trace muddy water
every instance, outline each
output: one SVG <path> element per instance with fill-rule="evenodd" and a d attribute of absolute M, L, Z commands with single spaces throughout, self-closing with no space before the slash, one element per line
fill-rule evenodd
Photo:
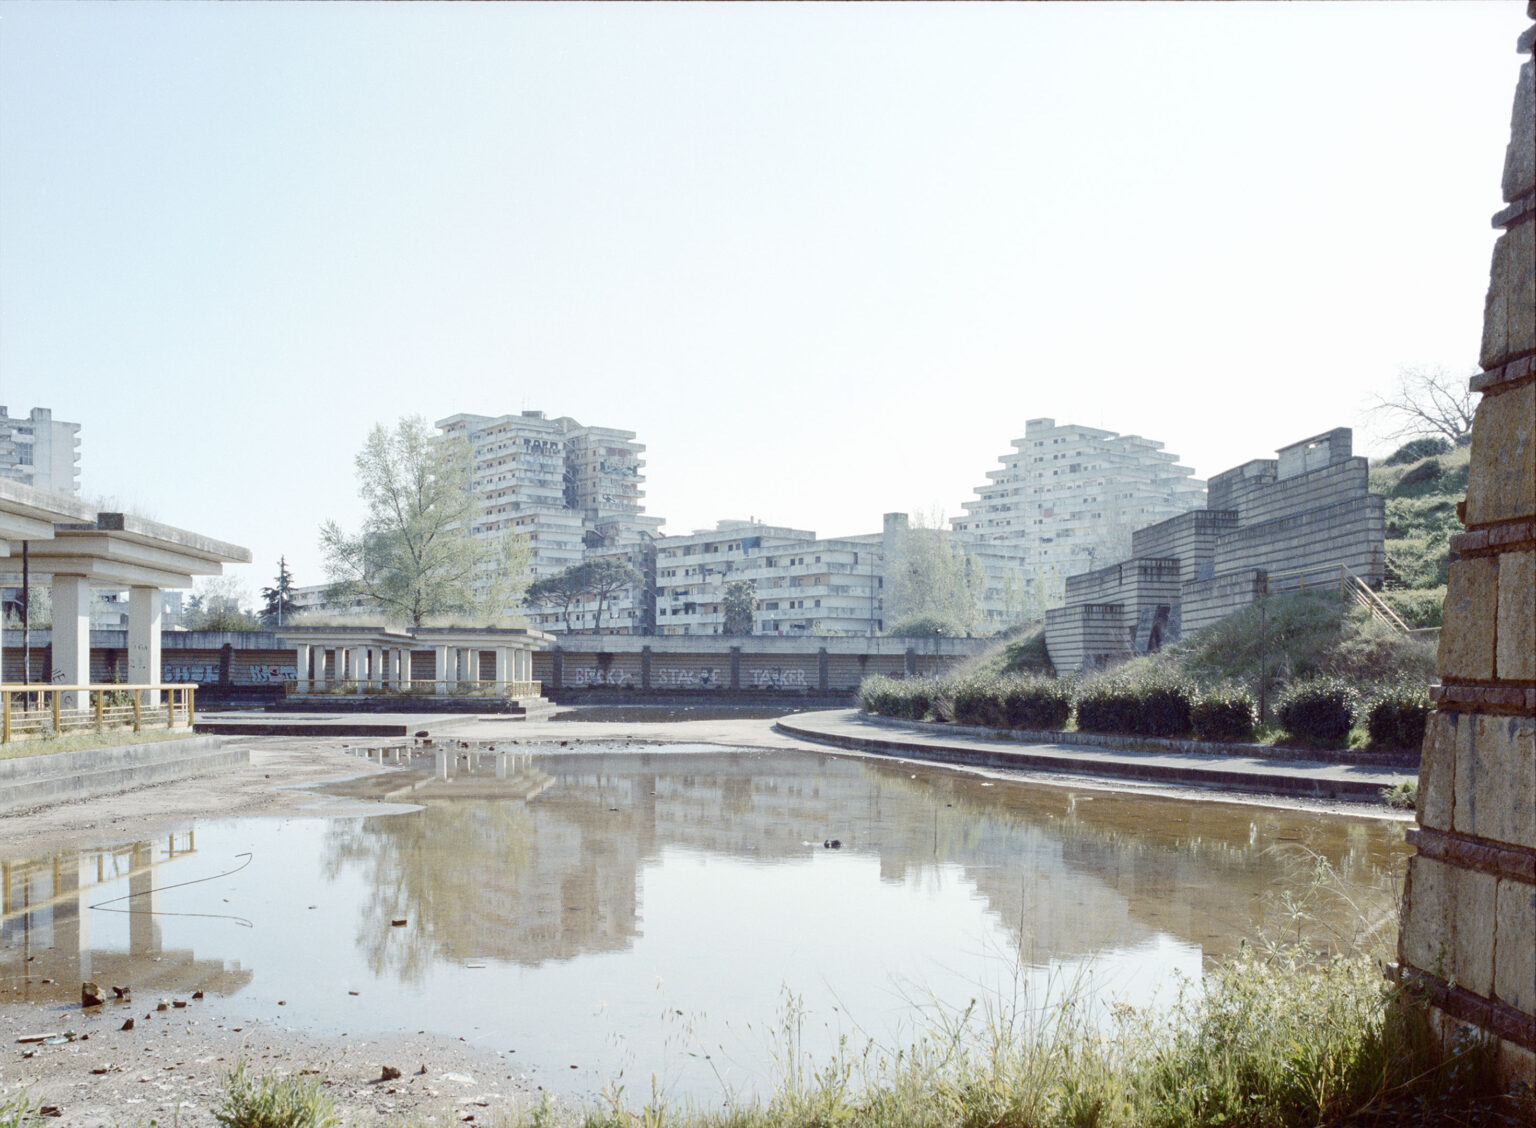
<path fill-rule="evenodd" d="M 1390 916 L 1405 852 L 1402 824 L 1042 786 L 810 754 L 661 750 L 534 754 L 492 781 L 461 778 L 421 790 L 422 809 L 362 819 L 205 820 L 159 840 L 0 862 L 0 1002 L 36 1001 L 67 1026 L 82 978 L 134 988 L 134 1013 L 202 989 L 198 1021 L 289 1027 L 358 1040 L 386 1032 L 428 1030 L 502 1053 L 509 1072 L 559 1090 L 590 1093 L 618 1077 L 632 1095 L 648 1093 L 652 1075 L 669 1094 L 711 1100 L 768 1084 L 794 1050 L 823 1055 L 841 1034 L 899 1044 L 942 1011 L 980 1000 L 1039 998 L 1068 984 L 1100 1001 L 1152 1002 L 1265 928 L 1347 949 Z"/>

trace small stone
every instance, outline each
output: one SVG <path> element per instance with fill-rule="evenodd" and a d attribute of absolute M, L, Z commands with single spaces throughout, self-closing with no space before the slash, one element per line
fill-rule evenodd
<path fill-rule="evenodd" d="M 381 1068 L 381 1074 L 379 1080 L 383 1081 L 387 1081 L 399 1079 L 402 1075 L 400 1069 L 386 1065 Z"/>
<path fill-rule="evenodd" d="M 164 1012 L 170 1009 L 169 1003 L 162 1001 L 157 1004 L 156 1009 L 157 1012 Z"/>
<path fill-rule="evenodd" d="M 172 1006 L 177 1009 L 183 1009 L 189 1004 L 184 1000 L 174 1000 Z"/>
<path fill-rule="evenodd" d="M 119 999 L 127 999 L 131 998 L 131 988 L 124 986 L 113 986 L 112 989 L 115 997 Z"/>
<path fill-rule="evenodd" d="M 406 926 L 408 922 L 408 918 L 401 918 L 397 919 L 392 919 L 390 923 L 392 927 L 402 927 Z"/>
<path fill-rule="evenodd" d="M 104 1004 L 105 1000 L 104 994 L 100 986 L 92 981 L 84 981 L 81 986 L 81 1007 L 99 1006 Z"/>
<path fill-rule="evenodd" d="M 123 1031 L 132 1031 L 135 1027 L 135 1020 L 130 1017 L 123 1024 L 119 1029 Z"/>
<path fill-rule="evenodd" d="M 204 993 L 201 989 L 193 993 L 191 997 L 194 1000 L 201 1000 L 205 998 Z"/>
<path fill-rule="evenodd" d="M 282 1006 L 286 1006 L 286 1000 L 278 1000 L 277 1005 Z"/>

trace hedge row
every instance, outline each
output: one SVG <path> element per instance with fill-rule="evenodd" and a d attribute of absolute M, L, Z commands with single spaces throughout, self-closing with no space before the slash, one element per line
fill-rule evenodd
<path fill-rule="evenodd" d="M 1154 737 L 1189 738 L 1222 743 L 1243 743 L 1253 740 L 1258 718 L 1257 704 L 1249 690 L 1231 683 L 1197 689 L 1167 678 L 1107 675 L 1085 683 L 1034 675 L 896 679 L 876 675 L 863 681 L 857 699 L 864 712 L 912 720 L 928 719 L 1002 729 L 1052 730 L 1064 728 L 1075 713 L 1078 731 Z M 1336 679 L 1316 679 L 1293 684 L 1276 703 L 1275 715 L 1289 742 L 1311 745 L 1339 745 L 1359 720 L 1365 722 L 1373 748 L 1411 749 L 1421 745 L 1430 708 L 1427 690 L 1416 686 L 1397 686 L 1375 693 L 1367 704 L 1353 686 Z"/>

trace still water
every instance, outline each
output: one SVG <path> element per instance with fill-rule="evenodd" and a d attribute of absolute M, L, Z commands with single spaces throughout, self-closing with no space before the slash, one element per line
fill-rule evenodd
<path fill-rule="evenodd" d="M 711 1100 L 764 1087 L 796 1052 L 825 1056 L 841 1035 L 895 1047 L 974 999 L 1024 1002 L 1067 988 L 1101 1002 L 1154 1003 L 1265 928 L 1347 950 L 1391 914 L 1406 854 L 1401 824 L 1241 806 L 1140 797 L 802 753 L 761 753 L 689 748 L 534 753 L 497 782 L 461 779 L 423 788 L 419 808 L 374 817 L 202 820 L 162 839 L 0 862 L 0 1001 L 54 1004 L 66 1019 L 82 979 L 133 987 L 136 1006 L 204 990 L 203 1020 L 298 1028 L 355 1039 L 425 1029 L 504 1054 L 508 1070 L 558 1090 L 589 1093 L 616 1079 L 647 1093 L 653 1076 L 670 1096 Z M 1321 859 L 1334 875 L 1323 887 L 1311 881 Z"/>

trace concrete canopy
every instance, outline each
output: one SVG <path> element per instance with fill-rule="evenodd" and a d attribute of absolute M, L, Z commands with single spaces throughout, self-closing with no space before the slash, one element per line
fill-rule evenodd
<path fill-rule="evenodd" d="M 191 587 L 193 576 L 218 575 L 226 563 L 250 563 L 250 550 L 185 530 L 125 514 L 99 512 L 92 521 L 73 521 L 54 524 L 52 538 L 29 546 L 33 570 L 42 574 L 78 576 L 103 586 L 174 588 Z"/>
<path fill-rule="evenodd" d="M 18 554 L 20 542 L 49 540 L 53 538 L 56 524 L 94 520 L 96 515 L 90 507 L 69 497 L 54 494 L 0 479 L 0 557 Z"/>

